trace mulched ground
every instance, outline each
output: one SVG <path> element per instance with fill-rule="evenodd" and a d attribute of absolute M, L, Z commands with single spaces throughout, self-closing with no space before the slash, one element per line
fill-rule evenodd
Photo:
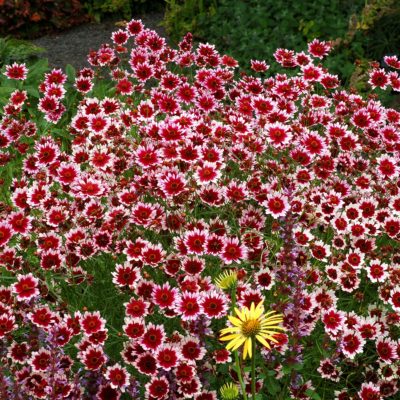
<path fill-rule="evenodd" d="M 48 58 L 50 67 L 60 68 L 64 69 L 67 64 L 71 64 L 77 69 L 90 66 L 86 60 L 88 54 L 90 50 L 97 50 L 102 43 L 111 43 L 111 33 L 115 30 L 119 29 L 115 24 L 118 20 L 113 19 L 98 23 L 91 23 L 82 25 L 63 32 L 42 37 L 31 41 L 36 45 L 47 50 L 42 56 Z M 153 12 L 142 16 L 134 17 L 141 19 L 147 28 L 156 30 L 161 36 L 166 37 L 165 28 L 158 26 L 163 19 L 163 12 Z"/>

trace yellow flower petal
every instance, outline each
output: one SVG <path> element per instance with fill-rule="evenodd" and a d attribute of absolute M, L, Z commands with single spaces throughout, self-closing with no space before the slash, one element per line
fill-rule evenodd
<path fill-rule="evenodd" d="M 274 334 L 271 335 L 263 334 L 264 333 L 258 335 L 262 337 L 265 339 L 267 339 L 275 343 L 279 343 L 278 342 L 274 336 Z"/>
<path fill-rule="evenodd" d="M 235 332 L 239 334 L 240 332 L 240 328 L 236 327 L 226 327 L 228 328 L 223 328 L 220 332 L 221 335 L 223 335 L 227 333 Z"/>
<path fill-rule="evenodd" d="M 250 349 L 249 346 L 249 342 L 248 344 L 249 340 L 250 340 L 250 343 L 251 341 L 251 339 L 247 339 L 246 340 L 244 344 L 243 355 L 243 357 L 244 361 L 247 357 L 249 353 L 251 353 L 251 342 L 250 344 Z"/>
<path fill-rule="evenodd" d="M 248 338 L 246 342 L 247 343 L 247 347 L 249 358 L 252 358 L 252 339 L 250 338 Z"/>
<path fill-rule="evenodd" d="M 236 350 L 245 342 L 246 338 L 242 336 L 243 337 L 240 337 L 234 341 L 234 344 L 232 348 L 233 351 Z M 228 350 L 228 347 L 227 348 Z"/>
<path fill-rule="evenodd" d="M 264 311 L 264 307 L 263 307 L 262 303 L 258 303 L 260 304 L 257 307 L 254 311 L 252 317 L 255 319 L 259 319 L 261 315 L 262 315 Z M 261 304 L 261 307 L 258 307 L 260 306 Z"/>
<path fill-rule="evenodd" d="M 235 326 L 240 326 L 243 322 L 239 319 L 233 316 L 228 316 L 229 321 Z"/>
<path fill-rule="evenodd" d="M 271 348 L 268 342 L 261 336 L 260 335 L 256 335 L 257 340 L 262 344 L 269 349 L 271 349 Z"/>
<path fill-rule="evenodd" d="M 237 308 L 234 309 L 236 314 L 239 318 L 239 319 L 243 321 L 245 317 L 244 313 L 243 313 Z"/>
<path fill-rule="evenodd" d="M 233 334 L 231 335 L 223 336 L 219 338 L 219 340 L 224 341 L 233 340 L 231 339 L 236 339 L 238 336 L 238 334 Z"/>

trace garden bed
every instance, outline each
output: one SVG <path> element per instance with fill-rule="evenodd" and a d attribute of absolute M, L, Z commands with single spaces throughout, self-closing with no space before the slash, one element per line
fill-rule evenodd
<path fill-rule="evenodd" d="M 278 75 L 262 60 L 249 60 L 250 72 L 244 73 L 234 58 L 219 53 L 213 44 L 196 44 L 188 33 L 174 50 L 164 38 L 134 19 L 109 36 L 113 21 L 81 49 L 94 26 L 79 27 L 65 35 L 56 67 L 73 63 L 64 70 L 48 68 L 47 60 L 3 66 L 0 77 L 0 399 L 101 400 L 127 399 L 166 400 L 188 399 L 199 400 L 395 400 L 399 397 L 400 349 L 400 111 L 382 105 L 379 99 L 386 90 L 400 91 L 400 61 L 397 56 L 384 57 L 385 68 L 374 62 L 365 75 L 369 90 L 362 95 L 342 87 L 339 79 L 324 66 L 333 48 L 332 43 L 315 39 L 301 51 L 279 48 L 272 55 Z M 104 33 L 108 43 L 90 52 L 87 67 L 63 48 L 71 42 L 86 53 Z"/>

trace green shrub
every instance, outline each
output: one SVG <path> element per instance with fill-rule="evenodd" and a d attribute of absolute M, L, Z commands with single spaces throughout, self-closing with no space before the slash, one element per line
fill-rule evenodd
<path fill-rule="evenodd" d="M 164 1 L 161 0 L 85 0 L 84 6 L 90 16 L 99 22 L 108 15 L 116 15 L 126 19 L 128 19 L 137 14 L 146 11 L 159 9 Z"/>
<path fill-rule="evenodd" d="M 30 42 L 8 37 L 0 38 L 0 67 L 5 64 L 11 63 L 15 61 L 27 61 L 35 58 L 45 51 L 43 48 L 36 46 Z"/>
<path fill-rule="evenodd" d="M 339 74 L 345 84 L 350 83 L 354 72 L 356 60 L 381 60 L 384 54 L 395 53 L 400 46 L 400 26 L 398 22 L 400 15 L 400 4 L 394 0 L 372 0 L 367 3 L 363 0 L 322 0 L 317 2 L 312 0 L 282 2 L 271 0 L 205 0 L 201 1 L 189 0 L 167 0 L 167 5 L 164 23 L 169 34 L 173 40 L 189 31 L 193 33 L 195 38 L 215 44 L 218 50 L 237 58 L 243 68 L 249 68 L 248 59 L 265 59 L 270 64 L 273 60 L 272 55 L 276 48 L 282 47 L 299 51 L 306 49 L 306 43 L 315 38 L 337 41 L 338 45 L 334 53 L 326 63 L 333 73 Z M 275 67 L 271 64 L 271 72 L 276 72 Z"/>
<path fill-rule="evenodd" d="M 99 21 L 107 14 L 119 14 L 124 17 L 128 18 L 131 14 L 131 0 L 105 0 L 107 1 L 99 0 L 90 0 L 85 2 L 85 7 L 90 15 L 97 21 Z"/>
<path fill-rule="evenodd" d="M 199 20 L 206 16 L 215 14 L 217 10 L 217 0 L 165 0 L 166 4 L 165 15 L 163 24 L 172 41 L 176 41 L 190 31 L 195 35 L 199 33 Z"/>

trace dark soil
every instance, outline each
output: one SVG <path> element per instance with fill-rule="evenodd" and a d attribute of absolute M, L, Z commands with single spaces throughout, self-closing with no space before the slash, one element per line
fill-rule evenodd
<path fill-rule="evenodd" d="M 60 33 L 48 35 L 31 41 L 36 45 L 45 49 L 47 51 L 41 56 L 48 58 L 50 67 L 60 68 L 64 69 L 67 64 L 70 64 L 77 69 L 88 67 L 87 56 L 90 50 L 96 50 L 104 43 L 111 43 L 111 33 L 119 28 L 115 24 L 119 19 L 110 19 L 100 23 L 90 23 L 82 25 Z M 140 18 L 147 28 L 156 30 L 161 36 L 166 37 L 165 30 L 159 26 L 163 19 L 163 12 L 154 12 L 141 16 L 135 17 L 136 19 Z"/>

